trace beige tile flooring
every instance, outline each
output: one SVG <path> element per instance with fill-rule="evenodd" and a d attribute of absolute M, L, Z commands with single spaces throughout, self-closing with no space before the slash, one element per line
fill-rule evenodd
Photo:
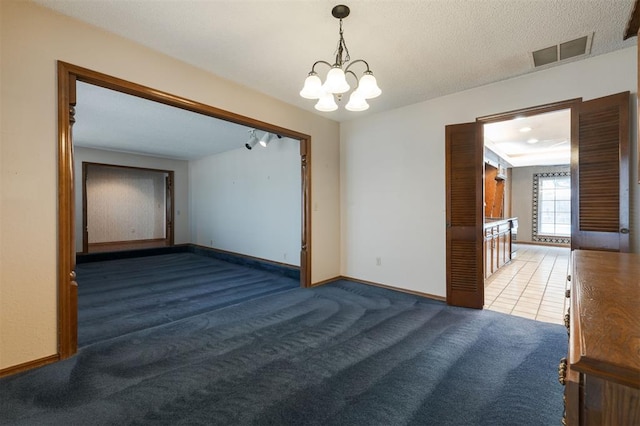
<path fill-rule="evenodd" d="M 566 280 L 568 271 L 570 252 L 570 248 L 534 245 L 519 244 L 517 253 L 514 260 L 500 269 L 485 281 L 485 309 L 506 313 L 545 322 L 563 324 L 563 316 L 568 306 L 564 306 L 569 300 L 565 298 Z"/>

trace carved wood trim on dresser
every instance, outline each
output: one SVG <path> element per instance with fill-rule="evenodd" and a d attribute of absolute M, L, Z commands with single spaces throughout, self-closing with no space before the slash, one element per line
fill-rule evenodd
<path fill-rule="evenodd" d="M 640 254 L 575 250 L 572 255 L 569 325 L 569 348 L 566 363 L 559 366 L 559 379 L 565 386 L 565 420 L 567 425 L 610 425 L 615 426 L 640 424 Z"/>

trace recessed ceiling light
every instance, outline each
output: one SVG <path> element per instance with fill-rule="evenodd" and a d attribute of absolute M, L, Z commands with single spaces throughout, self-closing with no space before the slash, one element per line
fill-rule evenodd
<path fill-rule="evenodd" d="M 524 132 L 523 133 L 531 131 L 533 129 L 530 127 L 522 127 L 521 129 L 520 127 L 520 132 Z"/>
<path fill-rule="evenodd" d="M 538 143 L 539 141 L 538 139 L 532 138 L 527 140 L 527 143 L 532 144 Z"/>

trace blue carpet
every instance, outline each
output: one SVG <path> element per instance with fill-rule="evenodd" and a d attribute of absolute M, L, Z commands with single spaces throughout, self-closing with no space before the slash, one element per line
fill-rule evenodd
<path fill-rule="evenodd" d="M 415 296 L 345 281 L 341 281 L 311 289 L 297 288 L 208 311 L 85 346 L 71 359 L 0 380 L 0 423 L 22 425 L 112 425 L 119 424 L 232 425 L 558 425 L 562 416 L 562 388 L 557 381 L 557 364 L 568 348 L 565 328 L 489 311 L 466 310 Z"/>
<path fill-rule="evenodd" d="M 276 274 L 190 253 L 177 253 L 150 257 L 132 258 L 79 264 L 76 269 L 78 286 L 78 346 L 82 346 L 199 314 L 267 295 L 290 290 L 300 286 L 299 281 Z"/>

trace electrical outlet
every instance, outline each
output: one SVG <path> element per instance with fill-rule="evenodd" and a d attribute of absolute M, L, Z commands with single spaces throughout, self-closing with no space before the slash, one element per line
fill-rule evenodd
<path fill-rule="evenodd" d="M 381 266 L 381 257 L 376 257 L 376 264 L 377 266 Z"/>

